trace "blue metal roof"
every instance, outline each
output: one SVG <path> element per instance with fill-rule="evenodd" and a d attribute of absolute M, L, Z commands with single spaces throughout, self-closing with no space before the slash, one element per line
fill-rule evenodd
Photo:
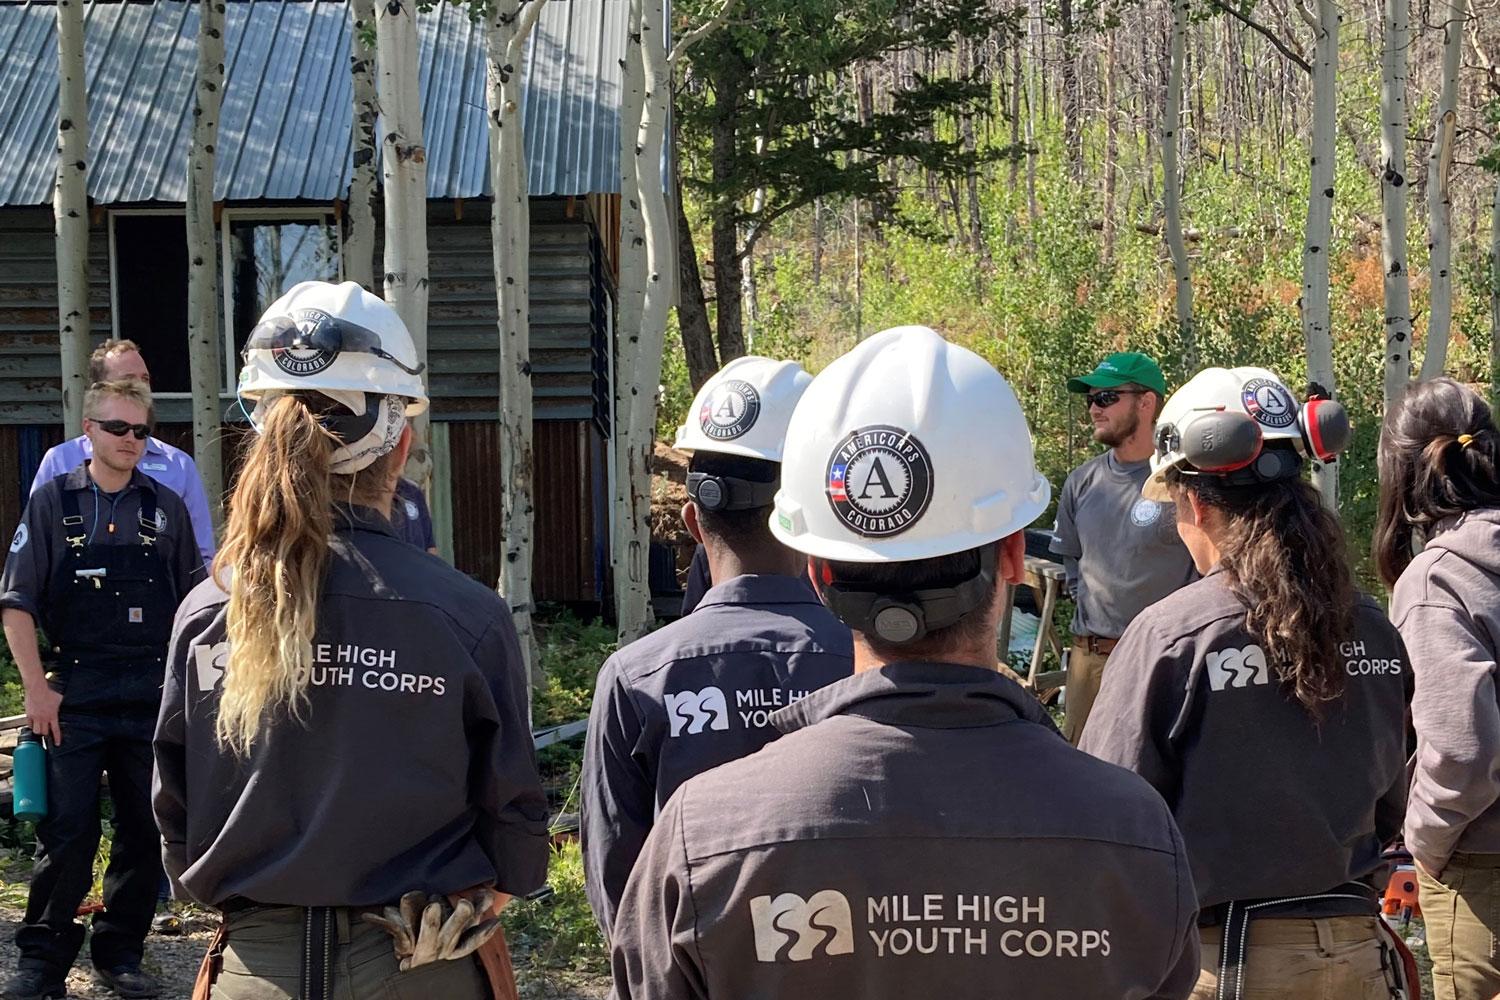
<path fill-rule="evenodd" d="M 352 87 L 348 70 L 351 24 L 345 0 L 229 0 L 226 30 L 226 85 L 220 122 L 215 200 L 330 200 L 345 196 L 351 172 Z M 196 55 L 197 5 L 179 0 L 133 3 L 91 0 L 86 9 L 86 73 L 90 128 L 89 194 L 96 204 L 184 201 Z M 544 9 L 523 61 L 524 121 L 531 192 L 537 196 L 618 191 L 618 117 L 628 0 L 551 0 Z M 461 9 L 443 3 L 418 17 L 429 198 L 473 198 L 490 191 L 484 91 L 484 30 Z M 58 85 L 54 2 L 0 3 L 0 205 L 50 205 L 54 180 Z"/>

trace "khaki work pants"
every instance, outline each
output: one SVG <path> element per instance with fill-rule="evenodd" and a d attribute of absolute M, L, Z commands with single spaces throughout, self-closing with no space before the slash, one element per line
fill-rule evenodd
<path fill-rule="evenodd" d="M 1500 932 L 1500 854 L 1455 854 L 1437 880 L 1419 870 L 1420 903 L 1432 966 L 1434 1000 L 1489 1000 L 1500 993 L 1500 961 L 1497 957 L 1497 936 Z"/>
<path fill-rule="evenodd" d="M 430 963 L 404 973 L 398 970 L 391 937 L 384 931 L 358 919 L 357 911 L 345 909 L 337 911 L 329 996 L 333 1000 L 487 1000 L 492 994 L 474 957 Z M 211 1000 L 299 1000 L 303 962 L 303 910 L 292 907 L 263 907 L 228 915 L 226 926 L 228 936 L 221 969 L 210 993 Z"/>
<path fill-rule="evenodd" d="M 1325 918 L 1257 918 L 1249 923 L 1249 936 L 1243 967 L 1241 1000 L 1391 1000 L 1389 981 L 1382 965 L 1382 943 L 1376 917 L 1349 916 Z M 1200 928 L 1202 970 L 1191 1000 L 1218 1000 L 1221 927 Z M 1229 982 L 1226 995 L 1231 995 L 1234 984 Z"/>
<path fill-rule="evenodd" d="M 1075 640 L 1070 650 L 1064 690 L 1064 709 L 1065 715 L 1063 734 L 1073 746 L 1078 746 L 1085 724 L 1100 690 L 1103 674 L 1109 654 L 1091 652 L 1085 644 Z"/>

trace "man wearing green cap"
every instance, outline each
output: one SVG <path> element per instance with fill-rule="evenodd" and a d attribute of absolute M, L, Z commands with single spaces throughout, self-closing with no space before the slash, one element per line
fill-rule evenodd
<path fill-rule="evenodd" d="M 1160 367 L 1143 353 L 1123 352 L 1108 355 L 1092 373 L 1068 380 L 1068 391 L 1083 394 L 1096 440 L 1110 449 L 1077 467 L 1067 478 L 1059 499 L 1052 551 L 1063 556 L 1068 589 L 1076 604 L 1065 694 L 1065 734 L 1076 746 L 1099 689 L 1106 662 L 1123 630 L 1140 611 L 1197 578 L 1190 556 L 1177 534 L 1174 506 L 1142 498 L 1141 488 L 1149 474 L 1149 461 L 1154 449 L 1154 422 L 1167 390 Z"/>

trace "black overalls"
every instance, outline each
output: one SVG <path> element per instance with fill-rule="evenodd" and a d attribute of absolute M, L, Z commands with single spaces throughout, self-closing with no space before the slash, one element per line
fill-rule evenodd
<path fill-rule="evenodd" d="M 45 622 L 51 644 L 50 682 L 64 697 L 59 715 L 64 741 L 48 752 L 49 813 L 37 826 L 38 851 L 25 919 L 16 936 L 23 966 L 43 966 L 63 977 L 83 944 L 84 926 L 73 919 L 91 884 L 93 863 L 100 836 L 100 775 L 107 771 L 113 810 L 113 844 L 103 883 L 104 910 L 94 915 L 91 950 L 94 966 L 111 971 L 139 965 L 162 877 L 159 836 L 150 809 L 153 734 L 171 625 L 179 596 L 171 567 L 157 548 L 158 524 L 154 491 L 142 489 L 137 544 L 93 543 L 79 508 L 79 491 L 64 489 L 61 496 L 64 541 L 49 582 Z"/>

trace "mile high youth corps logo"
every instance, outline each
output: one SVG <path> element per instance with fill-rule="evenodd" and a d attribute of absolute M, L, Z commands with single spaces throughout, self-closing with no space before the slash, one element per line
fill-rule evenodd
<path fill-rule="evenodd" d="M 685 732 L 690 735 L 701 734 L 705 729 L 723 731 L 730 729 L 727 699 L 722 690 L 715 686 L 709 686 L 699 691 L 690 690 L 665 694 L 664 700 L 670 725 L 669 737 L 677 737 Z"/>
<path fill-rule="evenodd" d="M 709 438 L 718 441 L 732 440 L 745 434 L 755 423 L 760 411 L 760 398 L 754 386 L 742 380 L 732 379 L 726 381 L 713 391 L 700 407 L 699 417 L 701 430 Z"/>
<path fill-rule="evenodd" d="M 272 351 L 272 355 L 276 365 L 288 374 L 303 377 L 315 374 L 328 368 L 337 358 L 339 352 L 300 347 Z M 299 309 L 293 311 L 292 318 L 302 339 L 310 341 L 321 326 L 332 321 L 331 316 L 319 309 Z"/>
<path fill-rule="evenodd" d="M 820 951 L 828 956 L 852 953 L 854 940 L 850 905 L 846 897 L 836 890 L 824 889 L 805 899 L 794 893 L 782 893 L 774 897 L 767 895 L 751 898 L 750 903 L 757 959 L 761 962 L 775 962 L 782 958 L 791 961 L 807 961 Z"/>
<path fill-rule="evenodd" d="M 1207 653 L 1206 664 L 1212 691 L 1221 691 L 1227 688 L 1244 688 L 1250 685 L 1266 685 L 1270 683 L 1269 669 L 1263 649 L 1257 644 L 1252 644 L 1240 649 L 1231 649 Z"/>
<path fill-rule="evenodd" d="M 1276 382 L 1262 378 L 1255 378 L 1246 382 L 1242 390 L 1242 402 L 1247 412 L 1259 423 L 1278 429 L 1290 426 L 1296 419 L 1297 407 L 1288 390 Z"/>
<path fill-rule="evenodd" d="M 921 443 L 906 431 L 892 426 L 876 425 L 853 430 L 838 445 L 830 458 L 827 473 L 827 494 L 834 513 L 851 530 L 864 537 L 885 537 L 898 534 L 911 526 L 925 513 L 933 494 L 933 472 L 931 460 Z"/>

